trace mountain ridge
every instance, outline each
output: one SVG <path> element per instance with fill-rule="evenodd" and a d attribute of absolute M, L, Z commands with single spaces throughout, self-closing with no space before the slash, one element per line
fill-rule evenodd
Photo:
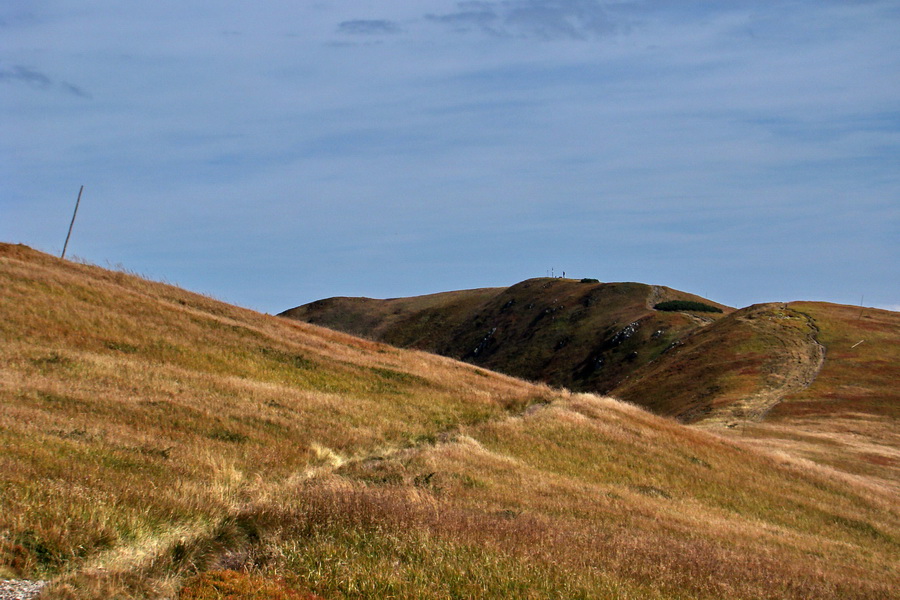
<path fill-rule="evenodd" d="M 598 283 L 556 278 L 535 278 L 504 288 L 486 288 L 399 299 L 337 298 L 323 300 L 285 311 L 280 316 L 311 322 L 396 345 L 430 351 L 531 380 L 537 380 L 579 391 L 607 393 L 637 365 L 646 364 L 687 332 L 721 318 L 717 313 L 669 312 L 653 310 L 653 305 L 668 300 L 698 301 L 728 313 L 734 309 L 672 288 L 634 283 Z"/>

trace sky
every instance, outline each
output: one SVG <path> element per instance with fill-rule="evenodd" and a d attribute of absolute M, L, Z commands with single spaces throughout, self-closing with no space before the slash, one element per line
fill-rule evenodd
<path fill-rule="evenodd" d="M 0 240 L 60 254 L 80 186 L 85 187 L 66 257 L 141 274 L 270 314 L 328 296 L 400 297 L 458 289 L 507 286 L 528 278 L 560 275 L 667 285 L 737 307 L 768 301 L 816 300 L 900 309 L 900 4 L 894 0 L 693 1 L 689 0 L 313 1 L 159 0 L 4 0 L 0 5 Z"/>

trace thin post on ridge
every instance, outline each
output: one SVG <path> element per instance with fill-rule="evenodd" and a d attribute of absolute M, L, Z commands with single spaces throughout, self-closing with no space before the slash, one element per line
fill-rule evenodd
<path fill-rule="evenodd" d="M 69 241 L 77 214 L 78 209 L 84 187 L 83 184 L 80 188 L 77 198 L 75 207 L 68 231 L 67 235 L 61 255 L 60 259 L 64 258 Z"/>

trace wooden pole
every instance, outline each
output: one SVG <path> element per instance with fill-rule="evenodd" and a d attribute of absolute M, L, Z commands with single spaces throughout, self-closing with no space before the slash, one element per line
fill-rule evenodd
<path fill-rule="evenodd" d="M 64 247 L 62 251 L 61 258 L 64 258 L 69 240 L 71 235 L 81 198 L 84 187 L 83 184 L 80 188 L 76 202 L 75 211 L 74 209 L 73 215 L 65 242 Z"/>

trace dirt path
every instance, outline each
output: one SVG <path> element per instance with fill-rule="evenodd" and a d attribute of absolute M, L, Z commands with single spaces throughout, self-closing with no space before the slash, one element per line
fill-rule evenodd
<path fill-rule="evenodd" d="M 825 348 L 817 340 L 818 328 L 809 316 L 789 308 L 784 304 L 765 304 L 741 317 L 742 321 L 756 332 L 761 337 L 772 343 L 775 348 L 764 366 L 765 378 L 762 388 L 753 394 L 716 409 L 698 424 L 704 425 L 733 427 L 742 422 L 758 422 L 786 396 L 804 389 L 811 385 L 822 368 L 825 358 Z"/>
<path fill-rule="evenodd" d="M 655 305 L 661 301 L 662 295 L 662 287 L 655 285 L 651 285 L 647 300 L 647 305 L 648 309 L 653 309 Z"/>

